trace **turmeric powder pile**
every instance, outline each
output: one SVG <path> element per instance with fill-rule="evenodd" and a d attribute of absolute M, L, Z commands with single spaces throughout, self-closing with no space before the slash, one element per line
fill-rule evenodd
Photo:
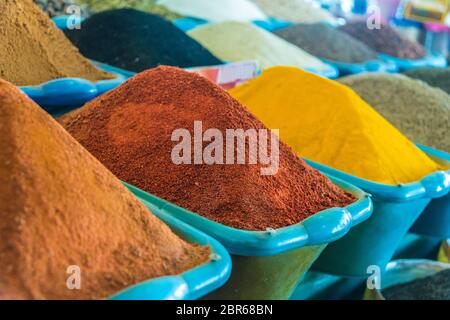
<path fill-rule="evenodd" d="M 263 72 L 259 77 L 231 90 L 230 93 L 248 108 L 269 127 L 280 130 L 281 139 L 290 145 L 298 155 L 365 179 L 381 183 L 394 185 L 416 181 L 441 168 L 355 93 L 350 88 L 338 83 L 292 67 L 274 67 Z"/>

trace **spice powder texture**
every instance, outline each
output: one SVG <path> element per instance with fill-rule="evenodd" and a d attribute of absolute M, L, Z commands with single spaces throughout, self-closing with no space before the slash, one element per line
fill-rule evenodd
<path fill-rule="evenodd" d="M 0 294 L 0 299 L 99 299 L 106 298 L 130 286 L 155 277 L 178 274 L 209 261 L 210 248 L 190 244 L 181 239 L 149 211 L 102 165 L 78 143 L 50 116 L 10 83 L 0 80 L 0 188 Z M 66 273 L 72 265 L 78 267 L 81 285 L 79 290 L 69 290 L 66 283 L 71 274 Z"/>
<path fill-rule="evenodd" d="M 279 171 L 274 175 L 261 175 L 260 169 L 267 166 L 249 164 L 175 165 L 170 157 L 175 143 L 170 139 L 175 129 L 185 128 L 193 135 L 194 121 L 202 121 L 203 131 L 212 128 L 218 129 L 224 136 L 227 129 L 266 129 L 264 125 L 246 110 L 225 91 L 201 76 L 172 67 L 162 66 L 139 74 L 116 89 L 90 102 L 82 108 L 62 117 L 60 121 L 71 134 L 119 178 L 146 191 L 210 219 L 232 227 L 249 230 L 264 230 L 268 228 L 277 228 L 295 224 L 324 209 L 345 206 L 355 201 L 354 197 L 331 183 L 329 179 L 302 161 L 281 141 L 279 148 Z"/>
<path fill-rule="evenodd" d="M 98 69 L 84 57 L 78 51 L 40 8 L 31 0 L 1 0 L 0 5 L 0 77 L 19 86 L 38 85 L 51 80 L 68 77 L 75 77 L 95 81 L 111 79 L 113 76 Z"/>
<path fill-rule="evenodd" d="M 402 75 L 396 75 L 381 73 L 371 73 L 367 74 L 357 75 L 341 78 L 340 82 L 352 88 L 356 92 L 368 103 L 393 124 L 403 132 L 411 141 L 439 149 L 446 152 L 450 152 L 450 95 L 439 89 L 430 86 L 423 82 L 412 79 Z"/>
<path fill-rule="evenodd" d="M 291 146 L 298 155 L 365 179 L 391 185 L 416 181 L 442 168 L 432 160 L 370 106 L 366 103 L 351 89 L 339 83 L 296 68 L 284 67 L 276 67 L 265 71 L 258 77 L 230 91 L 231 95 L 237 99 L 264 122 L 269 128 L 280 128 L 280 138 Z"/>

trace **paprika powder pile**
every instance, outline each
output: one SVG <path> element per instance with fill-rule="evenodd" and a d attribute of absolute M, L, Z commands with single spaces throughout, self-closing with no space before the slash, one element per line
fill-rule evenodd
<path fill-rule="evenodd" d="M 261 231 L 270 228 L 279 228 L 298 223 L 315 213 L 331 207 L 343 207 L 355 201 L 354 197 L 332 184 L 329 179 L 297 157 L 283 141 L 279 143 L 279 167 L 275 174 L 261 175 L 261 169 L 266 166 L 260 162 L 253 164 L 249 163 L 211 164 L 193 162 L 177 164 L 171 155 L 176 144 L 171 137 L 179 130 L 188 131 L 189 136 L 195 136 L 195 122 L 201 121 L 203 134 L 214 128 L 224 135 L 228 129 L 255 130 L 268 130 L 265 126 L 225 91 L 202 76 L 173 67 L 162 66 L 138 74 L 119 87 L 88 103 L 82 108 L 62 117 L 60 121 L 72 135 L 119 178 L 141 189 L 217 222 L 240 229 Z M 272 139 L 269 134 L 260 140 L 260 145 L 266 143 L 273 153 Z M 203 140 L 199 142 L 201 148 L 210 145 Z M 186 151 L 188 157 L 195 153 L 195 140 L 193 151 Z M 233 154 L 239 151 L 234 143 Z"/>
<path fill-rule="evenodd" d="M 106 298 L 128 287 L 152 278 L 178 274 L 209 261 L 210 248 L 190 244 L 181 239 L 151 213 L 102 165 L 80 145 L 53 119 L 20 91 L 10 83 L 0 80 L 0 188 L 0 299 L 99 299 Z M 68 279 L 74 280 L 75 290 L 67 285 Z"/>
<path fill-rule="evenodd" d="M 351 89 L 337 82 L 292 67 L 276 67 L 265 71 L 258 77 L 230 91 L 231 95 L 237 99 L 270 128 L 280 128 L 280 138 L 291 146 L 298 155 L 365 179 L 391 185 L 416 181 L 433 172 L 443 169 L 418 148 L 392 125 L 363 100 Z"/>

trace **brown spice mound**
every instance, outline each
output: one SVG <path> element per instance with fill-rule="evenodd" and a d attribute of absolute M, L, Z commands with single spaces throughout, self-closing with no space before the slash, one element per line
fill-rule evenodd
<path fill-rule="evenodd" d="M 226 92 L 201 76 L 173 67 L 162 66 L 139 74 L 116 89 L 90 102 L 86 106 L 63 117 L 61 121 L 70 133 L 118 177 L 144 190 L 213 220 L 232 227 L 250 230 L 264 230 L 268 228 L 277 228 L 295 224 L 323 209 L 345 206 L 354 201 L 354 197 L 335 186 L 327 178 L 298 158 L 286 144 L 280 143 L 280 167 L 276 175 L 262 176 L 259 169 L 265 165 L 174 165 L 171 159 L 171 151 L 176 143 L 171 141 L 171 134 L 175 129 L 186 128 L 193 134 L 194 121 L 203 121 L 203 132 L 209 128 L 217 128 L 224 134 L 227 129 L 265 129 L 264 125 Z"/>
<path fill-rule="evenodd" d="M 116 178 L 82 147 L 54 120 L 11 84 L 0 79 L 0 295 L 0 299 L 90 299 L 105 298 L 129 286 L 151 278 L 177 274 L 207 261 L 210 252 L 208 248 L 189 244 L 180 239 L 165 225 L 148 211 Z M 70 265 L 79 265 L 81 272 L 81 290 L 69 290 L 65 284 L 70 274 L 65 273 Z"/>
<path fill-rule="evenodd" d="M 49 18 L 32 0 L 1 0 L 0 5 L 0 77 L 19 86 L 36 85 L 59 78 L 70 77 L 76 77 L 94 81 L 110 79 L 113 76 L 98 69 L 79 53 L 79 52 Z"/>

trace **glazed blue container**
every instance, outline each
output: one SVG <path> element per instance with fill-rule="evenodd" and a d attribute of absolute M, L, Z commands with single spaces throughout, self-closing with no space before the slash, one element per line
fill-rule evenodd
<path fill-rule="evenodd" d="M 404 71 L 417 68 L 424 67 L 447 67 L 447 62 L 446 58 L 442 55 L 431 53 L 423 58 L 414 60 L 402 59 L 384 54 L 380 54 L 380 58 L 385 61 L 395 63 L 400 71 Z"/>
<path fill-rule="evenodd" d="M 85 79 L 75 78 L 63 78 L 54 80 L 35 86 L 21 86 L 19 88 L 40 106 L 47 110 L 54 110 L 55 108 L 72 107 L 78 107 L 100 95 L 118 86 L 134 75 L 134 73 L 104 64 L 96 62 L 93 62 L 98 68 L 114 75 L 113 79 L 94 82 L 89 81 Z"/>
<path fill-rule="evenodd" d="M 412 233 L 407 233 L 403 239 L 398 247 L 392 260 L 409 259 L 435 259 L 439 250 L 440 246 L 442 242 L 440 239 L 416 234 Z"/>
<path fill-rule="evenodd" d="M 184 17 L 186 18 L 180 18 L 172 21 L 172 22 L 176 27 L 185 32 L 187 32 L 199 26 L 210 23 L 206 20 L 188 17 Z"/>
<path fill-rule="evenodd" d="M 132 186 L 126 185 L 141 201 L 163 209 L 176 218 L 208 234 L 219 241 L 232 254 L 233 272 L 229 281 L 224 287 L 206 298 L 213 299 L 261 299 L 265 300 L 278 299 L 288 299 L 291 295 L 297 284 L 326 246 L 329 243 L 343 237 L 352 228 L 370 217 L 372 210 L 372 203 L 370 197 L 362 191 L 338 179 L 330 177 L 333 182 L 354 195 L 358 200 L 345 208 L 332 208 L 316 214 L 298 224 L 278 229 L 269 229 L 265 231 L 249 231 L 232 228 L 218 223 L 186 210 L 147 193 Z"/>
<path fill-rule="evenodd" d="M 306 159 L 311 166 L 323 172 L 337 177 L 360 188 L 372 195 L 374 210 L 371 218 L 351 230 L 347 236 L 329 245 L 313 266 L 314 270 L 337 275 L 348 276 L 366 276 L 368 266 L 375 265 L 383 269 L 393 256 L 402 239 L 420 215 L 432 200 L 446 196 L 450 190 L 450 172 L 439 171 L 431 174 L 416 182 L 395 186 L 382 184 L 363 179 Z"/>
<path fill-rule="evenodd" d="M 63 29 L 63 30 L 68 28 L 68 22 L 70 21 L 71 17 L 70 15 L 63 15 L 52 18 L 52 20 L 59 29 Z M 82 17 L 81 16 L 77 22 L 81 23 L 86 19 Z"/>
<path fill-rule="evenodd" d="M 338 62 L 326 59 L 320 59 L 324 62 L 335 67 L 339 72 L 340 76 L 350 75 L 355 74 L 371 72 L 383 72 L 394 73 L 398 71 L 397 65 L 395 63 L 378 60 L 369 61 L 362 63 L 350 63 Z"/>
<path fill-rule="evenodd" d="M 329 79 L 337 79 L 340 75 L 339 71 L 337 68 L 330 64 L 328 64 L 327 69 L 322 70 L 318 70 L 314 68 L 310 67 L 308 67 L 304 68 L 304 70 L 315 74 Z"/>
<path fill-rule="evenodd" d="M 292 25 L 293 25 L 293 23 L 281 20 L 272 17 L 268 17 L 270 18 L 266 20 L 257 20 L 253 21 L 253 24 L 270 32 L 272 32 L 279 29 L 288 27 Z"/>
<path fill-rule="evenodd" d="M 446 196 L 438 199 L 432 200 L 423 213 L 411 228 L 410 232 L 421 235 L 437 238 L 443 240 L 450 238 L 450 193 Z M 428 154 L 436 162 L 450 168 L 450 160 L 450 154 L 428 147 L 420 145 L 417 146 Z M 450 176 L 450 169 L 448 171 Z"/>
<path fill-rule="evenodd" d="M 187 271 L 179 275 L 156 278 L 131 287 L 120 292 L 109 298 L 115 300 L 190 300 L 200 298 L 220 287 L 227 281 L 231 273 L 231 260 L 229 254 L 222 245 L 212 238 L 175 218 L 163 209 L 148 203 L 144 203 L 150 211 L 164 222 L 177 234 L 186 241 L 204 246 L 209 246 L 212 252 L 210 261 L 193 269 Z"/>
<path fill-rule="evenodd" d="M 374 289 L 372 290 L 366 289 L 364 300 L 386 300 L 381 291 L 392 286 L 410 282 L 426 277 L 431 276 L 439 272 L 450 268 L 450 264 L 442 263 L 431 260 L 425 260 L 420 259 L 416 260 L 397 260 L 390 262 L 387 266 L 385 271 L 381 276 L 381 290 Z"/>

